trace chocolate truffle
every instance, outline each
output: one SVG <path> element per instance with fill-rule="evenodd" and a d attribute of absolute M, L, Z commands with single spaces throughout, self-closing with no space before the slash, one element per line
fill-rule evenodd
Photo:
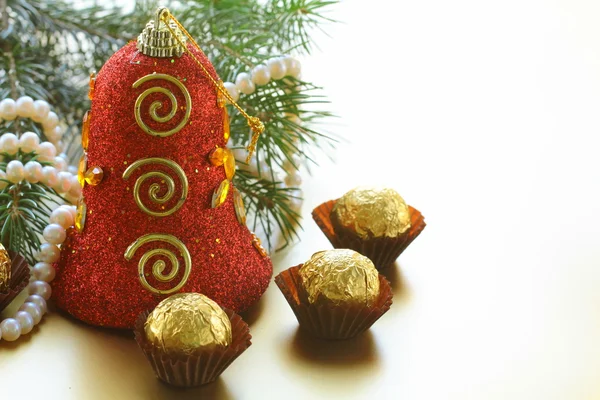
<path fill-rule="evenodd" d="M 190 354 L 197 350 L 203 350 L 228 347 L 232 341 L 232 330 L 230 321 L 227 315 L 219 305 L 204 295 L 196 293 L 183 293 L 171 296 L 160 303 L 148 317 L 144 325 L 144 330 L 148 341 L 157 347 L 167 352 L 183 353 Z"/>
<path fill-rule="evenodd" d="M 324 302 L 336 305 L 372 305 L 379 296 L 380 288 L 379 274 L 371 260 L 352 250 L 346 249 L 335 249 L 316 253 L 299 269 L 302 284 L 308 296 L 308 301 L 312 304 Z"/>
<path fill-rule="evenodd" d="M 4 292 L 8 290 L 10 286 L 12 265 L 10 257 L 4 246 L 0 242 L 0 292 Z"/>
<path fill-rule="evenodd" d="M 386 237 L 395 238 L 406 232 L 411 226 L 409 209 L 403 198 L 394 190 L 389 188 L 359 187 L 348 192 L 337 201 L 331 212 L 331 219 L 333 223 L 334 229 L 344 228 L 351 231 L 361 238 L 378 237 Z"/>

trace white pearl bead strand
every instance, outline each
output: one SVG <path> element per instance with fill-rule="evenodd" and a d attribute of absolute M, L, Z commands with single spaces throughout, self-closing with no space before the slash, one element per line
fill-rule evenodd
<path fill-rule="evenodd" d="M 40 124 L 43 130 L 44 134 L 53 145 L 61 147 L 59 144 L 65 132 L 64 126 L 60 122 L 56 113 L 52 111 L 49 104 L 44 100 L 34 100 L 28 96 L 23 96 L 15 100 L 7 98 L 0 101 L 0 123 L 2 120 L 11 121 L 18 117 L 31 119 L 35 122 Z M 21 144 L 21 149 L 26 152 L 34 150 L 30 144 Z"/>
<path fill-rule="evenodd" d="M 6 172 L 0 170 L 0 191 L 10 185 L 6 180 L 14 184 L 26 181 L 32 183 L 40 182 L 65 196 L 78 197 L 82 190 L 76 175 L 77 170 L 67 165 L 65 155 L 56 156 L 62 146 L 60 141 L 65 129 L 60 125 L 58 116 L 50 110 L 50 105 L 44 100 L 34 100 L 30 97 L 24 96 L 16 100 L 8 99 L 0 100 L 0 120 L 11 121 L 18 117 L 29 118 L 41 125 L 45 135 L 49 141 L 40 143 L 39 136 L 33 132 L 26 132 L 18 136 L 12 133 L 6 133 L 0 136 L 0 151 L 12 156 L 20 150 L 24 153 L 35 153 L 39 161 L 50 163 L 50 165 L 43 166 L 37 161 L 29 161 L 24 164 L 18 160 L 11 160 L 6 167 Z M 29 296 L 19 308 L 13 318 L 6 318 L 0 322 L 0 340 L 14 341 L 23 335 L 29 334 L 48 310 L 46 301 L 50 298 L 52 291 L 50 284 L 55 278 L 56 272 L 53 264 L 60 259 L 60 247 L 66 239 L 66 230 L 74 224 L 76 216 L 76 207 L 71 205 L 61 205 L 51 213 L 50 220 L 42 235 L 46 242 L 41 245 L 36 257 L 39 262 L 32 267 L 32 278 L 27 288 Z"/>
<path fill-rule="evenodd" d="M 262 86 L 266 85 L 272 80 L 280 80 L 288 76 L 298 79 L 301 75 L 301 65 L 298 60 L 288 55 L 283 57 L 276 57 L 269 59 L 263 64 L 255 66 L 251 71 L 238 73 L 234 83 L 225 81 L 224 86 L 231 96 L 234 101 L 238 101 L 240 94 L 250 95 L 254 93 L 257 86 Z"/>
<path fill-rule="evenodd" d="M 54 144 L 47 142 L 42 142 L 37 145 L 34 151 L 38 156 L 41 161 L 53 163 L 52 165 L 42 166 L 38 161 L 30 161 L 25 164 L 18 160 L 13 160 L 8 163 L 6 169 L 6 173 L 0 171 L 0 179 L 5 179 L 15 184 L 24 181 L 35 183 L 41 182 L 61 194 L 70 193 L 78 197 L 81 189 L 80 185 L 75 185 L 77 178 L 72 172 L 66 170 L 66 161 L 61 157 L 56 155 L 57 150 Z M 35 142 L 28 137 L 22 138 L 29 133 L 23 133 L 19 139 L 13 133 L 6 133 L 0 137 L 0 152 L 5 152 L 9 154 L 15 154 L 20 147 L 23 151 L 23 145 L 27 146 L 25 152 L 30 152 L 30 146 Z M 7 186 L 7 182 L 0 182 L 0 190 Z"/>

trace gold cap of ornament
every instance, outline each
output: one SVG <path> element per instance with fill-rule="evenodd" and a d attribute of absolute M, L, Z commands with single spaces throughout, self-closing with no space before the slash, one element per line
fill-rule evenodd
<path fill-rule="evenodd" d="M 390 188 L 358 187 L 348 192 L 337 201 L 332 211 L 332 218 L 345 227 L 350 229 L 362 238 L 375 237 L 397 237 L 408 230 L 411 226 L 409 209 L 403 198 L 394 190 Z"/>
<path fill-rule="evenodd" d="M 227 315 L 219 305 L 204 295 L 196 293 L 181 293 L 169 297 L 158 304 L 158 305 L 148 317 L 145 323 L 144 328 L 147 339 L 156 346 L 168 352 L 184 353 L 189 354 L 197 350 L 213 349 L 217 347 L 228 347 L 232 341 L 232 332 L 231 323 Z"/>
<path fill-rule="evenodd" d="M 161 19 L 161 15 L 170 11 L 165 7 L 159 7 L 156 13 L 155 19 L 148 22 L 142 33 L 138 36 L 137 47 L 140 52 L 151 57 L 167 58 L 168 57 L 179 57 L 185 52 L 184 45 L 186 41 L 186 37 L 172 20 L 169 23 L 169 27 L 167 27 L 165 22 Z"/>
<path fill-rule="evenodd" d="M 331 302 L 337 305 L 345 304 L 350 305 L 356 304 L 369 306 L 375 302 L 379 295 L 380 290 L 379 273 L 370 259 L 352 250 L 346 249 L 335 249 L 315 253 L 299 270 L 299 274 L 302 280 L 302 284 L 308 295 L 309 303 L 313 304 L 317 302 Z"/>
<path fill-rule="evenodd" d="M 0 292 L 4 292 L 8 290 L 10 286 L 11 277 L 12 263 L 9 255 L 4 246 L 0 242 Z"/>

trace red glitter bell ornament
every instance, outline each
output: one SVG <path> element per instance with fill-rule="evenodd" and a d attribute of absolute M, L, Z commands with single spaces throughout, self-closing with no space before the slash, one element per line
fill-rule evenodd
<path fill-rule="evenodd" d="M 80 180 L 84 186 L 76 223 L 62 249 L 52 292 L 57 305 L 82 321 L 95 325 L 119 328 L 133 328 L 137 316 L 143 311 L 154 308 L 162 299 L 176 292 L 200 292 L 232 311 L 243 311 L 257 301 L 265 291 L 272 275 L 272 264 L 257 238 L 247 229 L 241 197 L 231 182 L 235 169 L 234 159 L 226 146 L 229 135 L 228 115 L 225 106 L 227 100 L 237 106 L 223 87 L 210 62 L 183 28 L 165 8 L 160 8 L 154 21 L 149 22 L 137 42 L 130 43 L 113 55 L 90 83 L 91 110 L 84 119 L 82 142 L 85 152 L 80 164 Z M 242 112 L 255 132 L 252 149 L 262 128 L 260 121 Z"/>

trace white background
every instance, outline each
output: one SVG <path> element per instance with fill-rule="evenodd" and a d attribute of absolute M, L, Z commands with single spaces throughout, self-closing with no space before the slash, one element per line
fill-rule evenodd
<path fill-rule="evenodd" d="M 319 38 L 320 51 L 303 61 L 304 77 L 324 86 L 338 118 L 328 128 L 346 140 L 333 155 L 336 164 L 325 161 L 305 183 L 305 227 L 300 244 L 274 258 L 275 273 L 307 260 L 313 252 L 331 247 L 309 216 L 313 207 L 359 184 L 384 184 L 396 188 L 409 203 L 423 212 L 428 226 L 388 274 L 395 288 L 392 309 L 365 336 L 349 344 L 319 344 L 299 335 L 293 314 L 274 285 L 270 287 L 251 326 L 254 345 L 228 369 L 217 384 L 199 391 L 177 392 L 157 383 L 132 339 L 88 327 L 52 313 L 33 337 L 13 348 L 0 348 L 0 397 L 76 399 L 219 398 L 266 399 L 352 398 L 439 399 L 588 400 L 600 398 L 600 170 L 598 133 L 600 129 L 600 2 L 579 0 L 433 0 L 371 1 L 349 0 L 334 7 L 331 16 L 343 22 L 328 28 L 331 38 Z"/>
<path fill-rule="evenodd" d="M 322 42 L 323 53 L 305 61 L 305 74 L 325 84 L 352 144 L 337 153 L 338 166 L 320 169 L 306 187 L 309 208 L 348 189 L 351 183 L 381 183 L 395 186 L 409 203 L 423 211 L 429 226 L 400 260 L 406 290 L 393 318 L 374 328 L 381 354 L 390 352 L 368 391 L 376 389 L 402 399 L 600 399 L 600 289 L 600 164 L 598 156 L 600 89 L 600 2 L 578 0 L 430 1 L 343 1 L 336 17 L 346 23 L 330 30 L 333 40 Z M 332 185 L 341 174 L 345 174 L 342 184 Z"/>

